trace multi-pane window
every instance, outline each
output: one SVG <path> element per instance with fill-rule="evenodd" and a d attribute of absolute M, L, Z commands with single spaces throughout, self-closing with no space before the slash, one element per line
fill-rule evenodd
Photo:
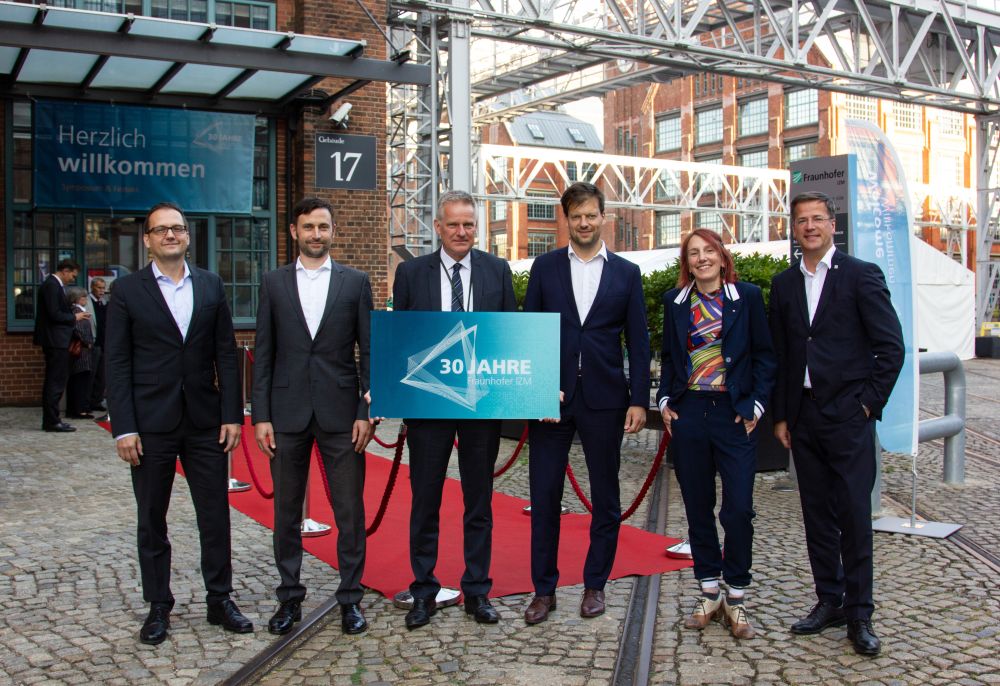
<path fill-rule="evenodd" d="M 567 178 L 570 182 L 574 182 L 578 180 L 577 167 L 575 162 L 569 161 L 571 162 L 566 162 L 566 172 Z"/>
<path fill-rule="evenodd" d="M 768 102 L 766 98 L 756 98 L 754 99 L 745 101 L 739 104 L 739 123 L 741 136 L 756 135 L 768 132 Z"/>
<path fill-rule="evenodd" d="M 681 121 L 679 113 L 671 116 L 662 117 L 656 120 L 655 138 L 656 152 L 662 152 L 679 149 L 681 146 Z"/>
<path fill-rule="evenodd" d="M 714 231 L 722 236 L 725 228 L 722 216 L 719 212 L 700 212 L 695 215 L 696 228 L 704 228 Z"/>
<path fill-rule="evenodd" d="M 899 159 L 903 174 L 908 181 L 914 183 L 924 183 L 924 172 L 923 149 L 919 147 L 901 145 L 896 148 L 897 156 Z"/>
<path fill-rule="evenodd" d="M 933 168 L 933 181 L 936 186 L 939 185 L 946 187 L 954 186 L 965 187 L 965 174 L 963 153 L 945 153 L 943 154 L 935 155 L 935 162 Z"/>
<path fill-rule="evenodd" d="M 869 121 L 877 123 L 877 108 L 878 104 L 875 98 L 853 94 L 846 95 L 846 109 L 848 118 Z"/>
<path fill-rule="evenodd" d="M 655 214 L 656 230 L 656 247 L 660 248 L 675 247 L 680 245 L 681 241 L 681 222 L 679 213 L 659 212 Z"/>
<path fill-rule="evenodd" d="M 744 216 L 739 219 L 740 224 L 741 242 L 760 242 L 764 240 L 763 233 L 763 223 L 760 216 Z"/>
<path fill-rule="evenodd" d="M 817 153 L 817 141 L 803 141 L 789 144 L 785 146 L 785 166 L 788 167 L 794 162 L 815 157 Z"/>
<path fill-rule="evenodd" d="M 696 143 L 698 145 L 717 142 L 722 140 L 723 134 L 723 112 L 721 107 L 714 107 L 714 108 L 698 111 L 696 115 Z"/>
<path fill-rule="evenodd" d="M 961 136 L 963 132 L 964 115 L 960 113 L 941 110 L 937 112 L 937 118 L 939 131 L 942 135 L 953 136 Z"/>
<path fill-rule="evenodd" d="M 490 166 L 490 178 L 494 181 L 502 182 L 506 180 L 507 176 L 507 166 L 508 158 L 504 157 L 491 158 L 492 163 Z"/>
<path fill-rule="evenodd" d="M 272 29 L 274 22 L 272 16 L 274 5 L 270 3 L 250 0 L 231 1 L 227 0 L 149 0 L 150 15 L 154 17 L 205 23 L 209 22 L 221 25 L 255 29 Z M 135 0 L 125 0 L 130 3 Z M 77 0 L 85 2 L 89 0 Z"/>
<path fill-rule="evenodd" d="M 527 245 L 528 257 L 536 257 L 552 250 L 555 246 L 556 237 L 554 232 L 548 231 L 528 231 L 528 241 Z"/>
<path fill-rule="evenodd" d="M 502 221 L 507 219 L 507 201 L 493 201 L 490 203 L 491 219 L 493 221 Z"/>
<path fill-rule="evenodd" d="M 542 203 L 529 201 L 527 205 L 527 218 L 539 220 L 555 220 L 556 216 L 554 203 Z M 534 197 L 539 198 L 554 198 L 556 194 L 544 191 L 528 191 L 526 195 L 530 198 Z"/>
<path fill-rule="evenodd" d="M 790 128 L 818 123 L 818 106 L 817 91 L 810 89 L 787 91 L 785 95 L 785 127 Z"/>
<path fill-rule="evenodd" d="M 660 171 L 655 188 L 654 199 L 659 200 L 674 198 L 681 195 L 681 189 L 679 181 L 680 177 L 680 172 L 666 169 Z"/>
<path fill-rule="evenodd" d="M 32 177 L 33 161 L 31 104 L 27 102 L 15 102 L 12 107 L 13 113 L 13 125 L 12 129 L 13 141 L 13 181 L 12 185 L 13 195 L 12 199 L 14 203 L 30 203 L 32 199 Z"/>
<path fill-rule="evenodd" d="M 216 222 L 216 270 L 224 281 L 234 319 L 253 319 L 257 310 L 257 296 L 262 274 L 269 269 L 270 241 L 270 228 L 268 220 L 249 217 L 217 217 Z"/>
<path fill-rule="evenodd" d="M 739 166 L 751 168 L 768 168 L 768 149 L 760 149 L 758 150 L 750 150 L 739 153 Z"/>
<path fill-rule="evenodd" d="M 529 131 L 529 132 L 534 139 L 541 140 L 545 138 L 544 133 L 541 127 L 538 124 L 530 123 L 526 125 Z"/>
<path fill-rule="evenodd" d="M 912 131 L 919 131 L 921 127 L 920 107 L 911 103 L 897 102 L 893 104 L 893 110 L 895 125 L 896 129 Z"/>
<path fill-rule="evenodd" d="M 508 249 L 508 237 L 506 231 L 499 232 L 496 232 L 491 235 L 491 241 L 490 250 L 492 254 L 505 259 L 508 257 L 507 251 Z"/>
<path fill-rule="evenodd" d="M 35 317 L 36 305 L 36 289 L 49 274 L 53 273 L 58 262 L 63 259 L 77 260 L 76 249 L 77 227 L 75 221 L 76 213 L 32 212 L 13 212 L 13 266 L 12 272 L 13 320 L 33 321 Z"/>

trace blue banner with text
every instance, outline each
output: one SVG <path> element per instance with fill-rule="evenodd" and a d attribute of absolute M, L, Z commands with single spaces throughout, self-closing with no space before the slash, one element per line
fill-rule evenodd
<path fill-rule="evenodd" d="M 477 419 L 534 419 L 559 416 L 559 315 L 549 313 L 432 312 L 372 312 L 371 347 L 371 415 L 382 417 Z"/>
<path fill-rule="evenodd" d="M 252 115 L 91 103 L 38 100 L 34 110 L 34 178 L 35 204 L 39 207 L 74 207 L 144 210 L 160 201 L 174 201 L 187 212 L 251 213 L 252 204 L 255 119 Z"/>

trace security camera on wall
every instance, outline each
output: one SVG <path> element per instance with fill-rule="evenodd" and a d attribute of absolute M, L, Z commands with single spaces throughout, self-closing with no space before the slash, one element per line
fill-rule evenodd
<path fill-rule="evenodd" d="M 337 128 L 346 128 L 349 118 L 349 114 L 353 107 L 352 103 L 345 102 L 338 107 L 330 116 L 329 119 Z"/>

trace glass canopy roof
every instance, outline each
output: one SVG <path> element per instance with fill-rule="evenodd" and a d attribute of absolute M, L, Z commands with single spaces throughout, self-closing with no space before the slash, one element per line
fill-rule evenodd
<path fill-rule="evenodd" d="M 0 0 L 0 93 L 114 100 L 266 112 L 286 103 L 325 77 L 360 81 L 430 82 L 429 67 L 362 58 L 366 42 L 317 36 L 205 24 L 149 17 L 25 4 Z"/>

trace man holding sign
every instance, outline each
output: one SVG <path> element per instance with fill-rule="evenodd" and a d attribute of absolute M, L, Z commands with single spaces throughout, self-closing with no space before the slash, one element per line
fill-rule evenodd
<path fill-rule="evenodd" d="M 499 448 L 501 420 L 407 419 L 407 440 L 411 481 L 410 555 L 414 578 L 410 588 L 414 604 L 406 616 L 406 627 L 411 630 L 428 624 L 436 609 L 436 597 L 441 585 L 434 574 L 438 551 L 439 521 L 444 479 L 456 436 L 465 510 L 463 521 L 465 569 L 461 582 L 466 612 L 482 623 L 496 623 L 500 617 L 487 598 L 492 582 L 489 576 L 492 542 L 492 506 L 493 472 Z M 394 310 L 513 312 L 517 309 L 508 262 L 473 248 L 477 233 L 477 206 L 471 195 L 457 190 L 443 193 L 438 201 L 434 226 L 442 247 L 431 254 L 401 263 L 396 271 L 393 288 Z"/>

